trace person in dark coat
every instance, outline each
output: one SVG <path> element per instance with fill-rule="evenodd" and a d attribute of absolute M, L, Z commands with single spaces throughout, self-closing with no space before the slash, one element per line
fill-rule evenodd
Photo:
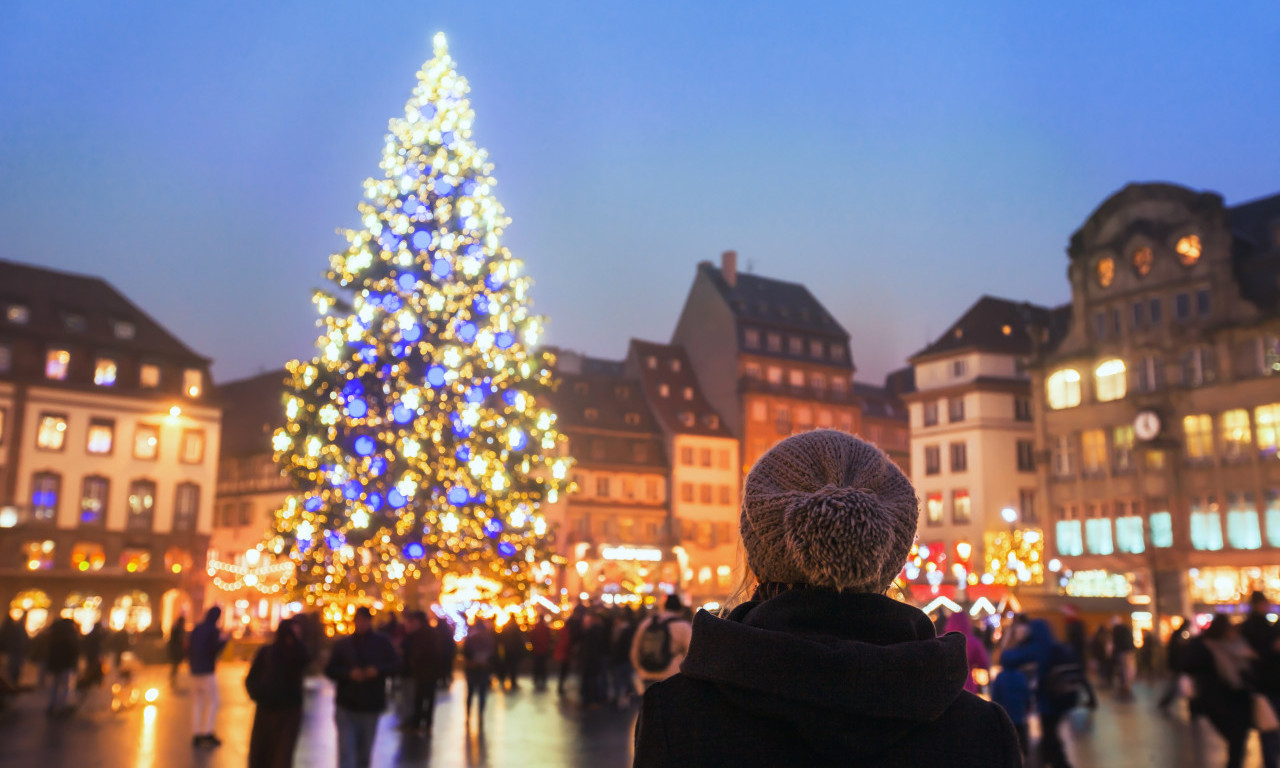
<path fill-rule="evenodd" d="M 897 767 L 939 765 L 942 757 L 949 768 L 1016 768 L 1022 764 L 1016 733 L 1003 710 L 963 689 L 968 675 L 965 638 L 954 635 L 939 637 L 926 614 L 884 594 L 904 565 L 918 526 L 918 501 L 910 482 L 887 456 L 871 444 L 838 430 L 813 430 L 780 441 L 755 463 L 746 480 L 740 527 L 749 573 L 759 582 L 749 599 L 720 619 L 703 610 L 695 616 L 688 653 L 679 673 L 647 688 L 637 726 L 634 764 L 639 767 L 680 765 Z"/>
<path fill-rule="evenodd" d="M 581 600 L 564 624 L 557 639 L 556 657 L 560 664 L 559 670 L 557 691 L 559 695 L 564 695 L 568 678 L 578 642 L 581 636 L 583 620 L 591 608 L 585 600 Z"/>
<path fill-rule="evenodd" d="M 192 714 L 193 720 L 193 747 L 219 747 L 222 742 L 214 733 L 217 709 L 219 702 L 215 670 L 217 660 L 231 637 L 221 631 L 219 626 L 222 610 L 217 606 L 212 606 L 207 611 L 203 621 L 191 632 L 189 647 L 189 668 L 193 698 Z"/>
<path fill-rule="evenodd" d="M 1001 670 L 990 684 L 991 699 L 1003 708 L 1012 722 L 1017 733 L 1023 758 L 1029 757 L 1030 743 L 1029 720 L 1033 702 L 1030 684 L 1025 674 L 1018 667 L 1009 667 Z"/>
<path fill-rule="evenodd" d="M 1177 625 L 1170 635 L 1165 650 L 1165 662 L 1168 679 L 1158 705 L 1161 710 L 1165 711 L 1180 696 L 1179 680 L 1185 666 L 1185 657 L 1187 645 L 1191 637 L 1190 626 L 1188 620 L 1179 617 Z"/>
<path fill-rule="evenodd" d="M 103 657 L 108 636 L 107 631 L 102 623 L 98 623 L 84 636 L 82 644 L 82 652 L 84 663 L 84 668 L 80 679 L 77 684 L 77 689 L 81 692 L 82 702 L 88 695 L 91 688 L 100 687 L 105 677 Z"/>
<path fill-rule="evenodd" d="M 608 684 L 606 673 L 610 649 L 611 632 L 609 623 L 598 613 L 593 611 L 584 614 L 577 650 L 579 673 L 579 686 L 580 704 L 585 707 L 598 706 L 606 701 Z"/>
<path fill-rule="evenodd" d="M 446 690 L 450 687 L 454 676 L 454 666 L 458 651 L 458 646 L 454 636 L 454 627 L 449 621 L 443 618 L 437 618 L 433 626 L 433 630 L 436 636 L 439 655 L 438 680 L 439 687 Z"/>
<path fill-rule="evenodd" d="M 466 709 L 467 723 L 469 728 L 473 699 L 478 699 L 477 718 L 479 725 L 483 727 L 483 717 L 496 651 L 496 641 L 494 633 L 486 620 L 478 619 L 471 626 L 462 647 L 465 671 L 467 692 Z"/>
<path fill-rule="evenodd" d="M 46 668 L 52 679 L 47 715 L 58 716 L 66 714 L 69 710 L 69 703 L 68 699 L 79 662 L 81 651 L 81 637 L 79 629 L 72 619 L 65 617 L 55 620 L 49 631 L 49 641 Z"/>
<path fill-rule="evenodd" d="M 179 614 L 170 627 L 166 648 L 168 659 L 170 663 L 170 683 L 175 682 L 182 662 L 185 657 L 187 650 L 186 644 L 187 634 L 185 614 Z"/>
<path fill-rule="evenodd" d="M 1027 622 L 1025 636 L 1018 644 L 1005 650 L 1000 657 L 1000 664 L 1006 668 L 1027 668 L 1036 681 L 1036 704 L 1039 715 L 1041 735 L 1039 750 L 1042 765 L 1046 768 L 1070 768 L 1059 729 L 1063 718 L 1080 703 L 1078 695 L 1063 696 L 1052 682 L 1066 670 L 1073 668 L 1078 671 L 1079 693 L 1087 696 L 1087 704 L 1091 709 L 1096 707 L 1096 696 L 1085 675 L 1083 668 L 1070 647 L 1057 641 L 1047 620 L 1033 619 Z"/>
<path fill-rule="evenodd" d="M 547 688 L 548 664 L 553 649 L 551 628 L 547 614 L 540 614 L 529 633 L 532 661 L 532 673 L 535 690 L 541 691 Z"/>
<path fill-rule="evenodd" d="M 1132 698 L 1132 684 L 1135 672 L 1135 653 L 1136 649 L 1131 624 L 1120 617 L 1114 616 L 1112 622 L 1111 631 L 1112 635 L 1111 654 L 1112 667 L 1116 684 L 1116 696 L 1119 700 Z"/>
<path fill-rule="evenodd" d="M 6 656 L 8 680 L 16 690 L 20 685 L 23 669 L 31 643 L 26 628 L 26 612 L 16 619 L 10 615 L 5 617 L 4 625 L 0 629 L 0 645 Z"/>
<path fill-rule="evenodd" d="M 338 738 L 339 768 L 369 768 L 379 719 L 387 707 L 387 678 L 398 671 L 400 661 L 391 640 L 383 634 L 374 632 L 372 612 L 362 605 L 353 616 L 354 632 L 334 643 L 324 674 L 335 683 L 334 714 Z"/>
<path fill-rule="evenodd" d="M 404 641 L 404 664 L 409 701 L 409 711 L 402 725 L 405 730 L 423 730 L 429 734 L 432 728 L 438 679 L 440 674 L 442 652 L 438 634 L 429 626 L 426 612 L 414 611 L 407 617 Z"/>
<path fill-rule="evenodd" d="M 508 620 L 498 634 L 499 645 L 501 650 L 501 667 L 498 677 L 500 686 L 505 685 L 512 691 L 519 689 L 518 677 L 520 664 L 526 652 L 525 632 L 513 618 Z"/>
<path fill-rule="evenodd" d="M 248 751 L 248 768 L 291 768 L 302 719 L 303 687 L 306 669 L 311 659 L 302 641 L 302 626 L 293 619 L 285 619 L 279 623 L 273 643 L 261 647 L 255 655 L 245 681 L 247 692 L 256 704 Z"/>
<path fill-rule="evenodd" d="M 1227 768 L 1241 768 L 1246 752 L 1247 741 L 1253 718 L 1252 690 L 1249 675 L 1255 656 L 1226 614 L 1216 614 L 1204 632 L 1190 641 L 1186 649 L 1183 671 L 1192 678 L 1194 689 L 1190 709 L 1193 718 L 1199 716 L 1206 718 L 1228 744 Z"/>

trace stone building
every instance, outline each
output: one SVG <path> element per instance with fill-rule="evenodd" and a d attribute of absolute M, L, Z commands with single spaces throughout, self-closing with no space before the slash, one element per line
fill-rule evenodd
<path fill-rule="evenodd" d="M 211 528 L 221 416 L 219 404 L 210 396 L 209 359 L 200 356 L 106 282 L 96 278 L 0 260 L 0 494 L 0 601 L 13 616 L 25 611 L 31 629 L 58 615 L 71 615 L 84 627 L 105 618 L 111 627 L 144 630 L 166 627 L 180 614 L 201 607 L 205 590 L 205 556 Z"/>
<path fill-rule="evenodd" d="M 910 426 L 908 409 L 903 398 L 914 390 L 914 370 L 910 367 L 889 373 L 883 386 L 854 381 L 853 391 L 860 404 L 861 414 L 861 433 L 864 438 L 877 445 L 888 454 L 904 473 L 910 476 L 911 459 L 910 442 Z"/>
<path fill-rule="evenodd" d="M 1280 195 L 1228 208 L 1217 194 L 1166 184 L 1131 184 L 1101 203 L 1072 237 L 1067 250 L 1072 322 L 1061 343 L 1042 343 L 1031 362 L 1039 478 L 1052 555 L 1062 568 L 1061 581 L 1069 595 L 1127 596 L 1147 621 L 1156 618 L 1239 603 L 1255 587 L 1280 600 L 1280 461 L 1276 460 L 1280 413 Z"/>
<path fill-rule="evenodd" d="M 737 253 L 726 251 L 718 267 L 709 262 L 700 263 L 671 341 L 685 349 L 707 400 L 740 443 L 741 470 L 744 475 L 757 458 L 782 437 L 817 427 L 834 428 L 860 434 L 862 425 L 859 402 L 851 387 L 854 368 L 847 332 L 805 286 L 737 271 Z"/>

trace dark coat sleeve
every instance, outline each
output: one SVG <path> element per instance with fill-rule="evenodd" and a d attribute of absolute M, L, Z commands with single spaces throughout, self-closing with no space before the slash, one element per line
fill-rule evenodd
<path fill-rule="evenodd" d="M 634 768 L 665 766 L 669 764 L 665 732 L 659 712 L 660 706 L 656 693 L 652 689 L 644 695 L 642 707 L 636 724 L 634 758 L 633 764 Z"/>
<path fill-rule="evenodd" d="M 1002 768 L 1023 768 L 1023 759 L 1019 744 L 1019 738 L 1009 717 L 1003 708 L 992 703 L 990 708 L 994 710 L 993 717 L 998 719 L 994 727 L 994 743 L 999 745 L 999 760 L 994 764 Z"/>

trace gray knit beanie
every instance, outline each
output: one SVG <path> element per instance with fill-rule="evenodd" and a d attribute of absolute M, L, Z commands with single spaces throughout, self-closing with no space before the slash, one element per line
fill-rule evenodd
<path fill-rule="evenodd" d="M 916 533 L 919 505 L 912 485 L 897 466 L 876 446 L 837 430 L 814 430 L 786 438 L 760 457 L 747 475 L 740 521 L 741 533 L 749 567 L 759 581 L 809 585 L 866 592 L 883 592 L 904 566 Z"/>

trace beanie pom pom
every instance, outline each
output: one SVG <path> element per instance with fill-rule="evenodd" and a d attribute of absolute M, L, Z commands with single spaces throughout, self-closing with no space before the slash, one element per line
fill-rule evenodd
<path fill-rule="evenodd" d="M 806 576 L 811 585 L 841 589 L 882 590 L 881 557 L 876 555 L 893 533 L 880 510 L 881 501 L 871 489 L 846 487 L 829 484 L 811 493 L 795 493 L 787 505 L 783 523 L 786 548 L 791 559 Z"/>

